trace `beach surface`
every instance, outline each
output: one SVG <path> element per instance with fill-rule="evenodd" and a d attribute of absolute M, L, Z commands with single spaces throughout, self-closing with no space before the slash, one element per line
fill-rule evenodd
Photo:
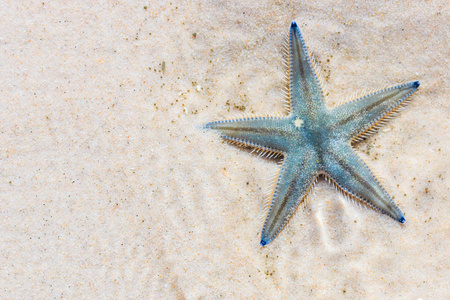
<path fill-rule="evenodd" d="M 77 1 L 0 2 L 0 232 L 0 299 L 53 298 L 173 299 L 177 298 L 314 299 L 443 299 L 449 297 L 450 268 L 449 229 L 450 112 L 449 107 L 449 1 L 320 1 L 314 5 L 308 1 L 178 1 L 105 1 Z M 372 168 L 407 219 L 403 225 L 378 212 L 343 197 L 334 187 L 322 179 L 279 237 L 264 248 L 259 243 L 271 186 L 270 178 L 278 172 L 277 160 L 264 159 L 221 140 L 217 133 L 203 129 L 205 123 L 250 113 L 285 113 L 282 103 L 284 82 L 283 43 L 291 22 L 296 21 L 321 73 L 327 104 L 330 108 L 374 89 L 417 80 L 422 84 L 405 109 L 371 137 L 355 145 L 356 151 Z"/>

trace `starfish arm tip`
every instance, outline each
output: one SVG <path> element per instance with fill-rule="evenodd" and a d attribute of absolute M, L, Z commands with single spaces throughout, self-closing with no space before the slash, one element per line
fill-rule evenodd
<path fill-rule="evenodd" d="M 291 28 L 295 28 L 298 27 L 296 23 L 297 22 L 292 22 L 291 24 Z"/>
<path fill-rule="evenodd" d="M 397 220 L 401 223 L 404 224 L 406 220 L 405 219 L 403 215 Z"/>
<path fill-rule="evenodd" d="M 416 82 L 413 82 L 414 87 L 417 88 L 420 86 L 420 82 L 418 81 L 414 81 Z"/>
<path fill-rule="evenodd" d="M 202 125 L 202 129 L 212 129 L 212 125 L 216 122 L 209 122 L 207 123 Z"/>
<path fill-rule="evenodd" d="M 260 244 L 260 245 L 264 247 L 264 246 L 268 244 L 268 242 L 267 242 L 263 239 L 261 239 Z"/>

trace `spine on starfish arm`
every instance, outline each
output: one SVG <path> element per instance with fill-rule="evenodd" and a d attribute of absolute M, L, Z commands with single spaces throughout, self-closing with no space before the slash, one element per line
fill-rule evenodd
<path fill-rule="evenodd" d="M 278 129 L 277 125 L 284 121 L 285 117 L 280 116 L 276 117 L 262 116 L 264 117 L 253 116 L 240 118 L 207 123 L 204 127 L 218 131 L 223 139 L 235 145 L 254 148 L 253 152 L 257 152 L 259 157 L 264 156 L 270 158 L 277 157 L 283 155 L 284 150 L 277 147 L 280 143 L 285 137 L 282 133 L 283 129 Z M 264 126 L 268 124 L 272 124 L 269 126 Z"/>
<path fill-rule="evenodd" d="M 389 106 L 387 107 L 383 114 L 373 121 L 371 125 L 362 132 L 355 137 L 352 141 L 358 141 L 366 138 L 379 130 L 379 128 L 386 124 L 390 120 L 393 118 L 410 103 L 411 99 L 413 99 L 409 97 L 417 90 L 420 85 L 419 81 L 412 82 L 395 86 L 367 95 L 363 99 L 385 94 L 389 92 L 396 93 L 385 97 L 386 99 L 393 98 L 390 102 L 394 102 Z"/>
<path fill-rule="evenodd" d="M 320 67 L 317 64 L 314 56 L 309 49 L 298 26 L 296 22 L 292 22 L 291 26 L 291 30 L 296 30 L 298 33 L 303 49 L 303 50 L 306 54 L 305 58 L 314 72 L 314 79 L 319 86 L 323 89 L 323 83 L 322 85 L 323 79 L 322 81 L 323 78 Z M 288 37 L 289 43 L 292 43 L 289 36 Z M 287 51 L 288 57 L 290 57 L 290 55 L 289 51 Z M 323 91 L 320 92 L 323 94 Z"/>
<path fill-rule="evenodd" d="M 370 93 L 365 96 L 343 104 L 332 109 L 331 113 L 335 116 L 333 126 L 338 126 L 342 128 L 347 132 L 346 136 L 350 139 L 352 143 L 366 138 L 378 130 L 383 125 L 398 114 L 411 100 L 410 95 L 416 91 L 420 84 L 418 81 L 408 83 L 394 86 Z"/>
<path fill-rule="evenodd" d="M 373 210 L 378 211 L 391 217 L 394 217 L 388 212 L 373 204 L 366 199 L 360 196 L 353 193 L 342 186 L 333 178 L 327 175 L 325 175 L 326 180 L 334 186 L 338 192 L 339 192 L 348 200 L 353 200 L 354 203 L 360 206 L 362 204 L 373 209 Z M 392 205 L 398 213 L 398 217 L 394 219 L 403 224 L 407 221 L 406 220 L 403 214 L 399 209 L 387 192 L 382 186 L 378 177 L 373 173 L 371 169 L 364 160 L 362 160 L 367 166 L 370 171 L 371 171 L 375 181 L 380 185 L 381 189 L 388 198 Z"/>

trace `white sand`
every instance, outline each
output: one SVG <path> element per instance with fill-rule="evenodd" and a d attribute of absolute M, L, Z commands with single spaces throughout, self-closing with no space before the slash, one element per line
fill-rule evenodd
<path fill-rule="evenodd" d="M 68 1 L 0 2 L 0 298 L 197 298 L 203 296 L 210 298 L 369 298 L 442 299 L 449 296 L 449 146 L 449 1 L 331 1 L 322 3 L 273 1 L 212 1 L 196 2 L 173 0 L 150 4 L 138 1 L 130 7 L 127 1 Z M 384 185 L 408 219 L 404 226 L 379 213 L 347 201 L 327 183 L 318 183 L 310 200 L 275 241 L 263 249 L 259 245 L 269 178 L 277 169 L 277 165 L 222 142 L 215 133 L 200 129 L 204 122 L 226 118 L 242 112 L 282 112 L 283 67 L 281 62 L 283 36 L 292 21 L 297 21 L 309 47 L 322 70 L 329 105 L 335 105 L 352 93 L 418 79 L 422 84 L 410 106 L 372 138 L 356 147 L 384 180 Z"/>

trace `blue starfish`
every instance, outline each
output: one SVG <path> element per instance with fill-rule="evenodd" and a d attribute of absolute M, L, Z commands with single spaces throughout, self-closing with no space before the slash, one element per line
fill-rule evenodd
<path fill-rule="evenodd" d="M 304 201 L 320 174 L 332 181 L 343 194 L 359 200 L 402 223 L 406 222 L 404 216 L 381 185 L 369 168 L 352 149 L 352 142 L 363 139 L 380 127 L 384 122 L 393 116 L 407 102 L 407 98 L 420 86 L 418 81 L 399 85 L 378 91 L 334 108 L 327 108 L 320 83 L 297 24 L 293 22 L 290 28 L 287 53 L 288 57 L 288 68 L 287 73 L 288 83 L 287 92 L 288 115 L 282 117 L 254 116 L 208 123 L 205 127 L 220 131 L 225 140 L 244 146 L 250 146 L 269 156 L 279 155 L 283 157 L 281 168 L 273 190 L 269 209 L 262 232 L 260 245 L 264 246 L 271 242 L 288 222 L 299 205 Z"/>

